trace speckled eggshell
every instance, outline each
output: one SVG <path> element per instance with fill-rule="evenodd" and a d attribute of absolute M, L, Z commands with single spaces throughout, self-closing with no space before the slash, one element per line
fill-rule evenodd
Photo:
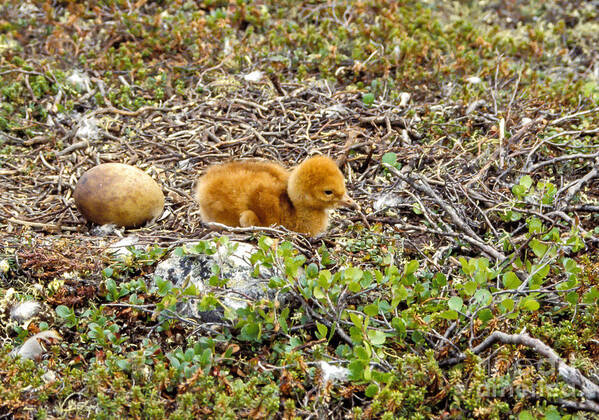
<path fill-rule="evenodd" d="M 164 206 L 164 195 L 158 184 L 147 174 L 135 167 L 119 163 L 105 163 L 97 166 L 85 172 L 76 185 L 74 192 L 74 199 L 77 207 L 87 220 L 101 225 L 108 224 L 115 224 L 120 226 L 131 227 L 139 226 L 161 214 Z"/>

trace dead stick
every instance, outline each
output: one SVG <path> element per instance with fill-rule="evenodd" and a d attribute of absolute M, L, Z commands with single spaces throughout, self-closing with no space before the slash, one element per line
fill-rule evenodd
<path fill-rule="evenodd" d="M 425 179 L 417 174 L 412 176 L 419 182 L 414 182 L 414 179 L 406 177 L 402 174 L 394 167 L 385 163 L 382 165 L 395 175 L 417 189 L 429 195 L 450 217 L 455 224 L 464 232 L 463 239 L 464 239 L 473 245 L 481 249 L 490 256 L 500 261 L 505 259 L 505 255 L 484 242 L 459 216 L 456 211 L 439 196 L 428 184 Z"/>
<path fill-rule="evenodd" d="M 595 159 L 595 163 L 594 168 L 568 188 L 566 195 L 563 200 L 563 207 L 569 204 L 570 200 L 575 196 L 585 183 L 599 175 L 599 157 Z M 563 191 L 559 191 L 558 194 L 562 192 Z"/>
<path fill-rule="evenodd" d="M 26 221 L 12 218 L 7 218 L 6 221 L 12 223 L 32 227 L 41 228 L 53 231 L 65 230 L 66 231 L 77 231 L 81 228 L 72 226 L 65 226 L 52 224 L 35 222 Z"/>
<path fill-rule="evenodd" d="M 587 378 L 577 369 L 566 364 L 554 350 L 539 339 L 533 338 L 526 333 L 514 334 L 507 334 L 496 330 L 481 343 L 472 349 L 473 354 L 479 354 L 486 350 L 497 342 L 504 344 L 522 345 L 530 348 L 542 356 L 548 359 L 553 366 L 556 367 L 559 374 L 566 383 L 580 390 L 591 405 L 594 410 L 599 410 L 599 386 Z M 465 353 L 442 362 L 440 365 L 447 366 L 462 362 L 466 359 Z"/>

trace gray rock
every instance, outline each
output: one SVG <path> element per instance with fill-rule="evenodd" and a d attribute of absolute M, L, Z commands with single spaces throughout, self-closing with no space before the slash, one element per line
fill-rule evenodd
<path fill-rule="evenodd" d="M 228 244 L 238 247 L 231 253 L 227 244 L 217 247 L 216 252 L 212 255 L 188 253 L 182 256 L 172 255 L 157 265 L 154 275 L 171 282 L 177 287 L 186 287 L 190 284 L 194 284 L 200 295 L 209 292 L 213 292 L 215 296 L 222 297 L 221 303 L 233 310 L 246 307 L 248 303 L 265 298 L 271 298 L 275 293 L 270 293 L 267 285 L 271 274 L 262 268 L 258 277 L 253 276 L 254 268 L 250 261 L 250 257 L 259 250 L 255 246 L 245 243 L 232 241 Z M 197 301 L 191 300 L 187 302 L 181 302 L 177 309 L 182 316 L 197 318 L 206 322 L 218 322 L 223 320 L 224 310 L 201 311 L 197 310 Z M 223 287 L 210 286 L 209 281 L 214 274 L 213 267 L 218 267 L 220 279 L 228 279 Z M 189 250 L 193 249 L 194 243 L 185 247 Z"/>

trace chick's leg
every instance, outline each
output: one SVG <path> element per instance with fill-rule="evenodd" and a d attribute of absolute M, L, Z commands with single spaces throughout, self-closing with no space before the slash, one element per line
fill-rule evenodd
<path fill-rule="evenodd" d="M 260 221 L 255 213 L 251 210 L 246 210 L 246 211 L 241 212 L 239 221 L 241 226 L 243 227 L 260 226 Z"/>

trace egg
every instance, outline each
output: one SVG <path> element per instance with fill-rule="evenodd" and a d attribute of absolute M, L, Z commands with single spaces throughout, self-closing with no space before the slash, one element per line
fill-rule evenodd
<path fill-rule="evenodd" d="M 134 166 L 118 163 L 106 163 L 94 167 L 83 174 L 76 185 L 73 196 L 77 207 L 87 220 L 101 225 L 108 224 L 114 224 L 126 227 L 136 227 L 158 216 L 162 213 L 164 205 L 164 195 L 158 184 L 147 174 Z"/>

